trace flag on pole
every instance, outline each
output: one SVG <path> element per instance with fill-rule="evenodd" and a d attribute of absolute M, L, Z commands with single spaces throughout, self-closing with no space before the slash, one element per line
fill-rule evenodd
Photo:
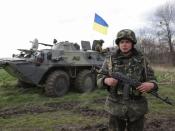
<path fill-rule="evenodd" d="M 106 21 L 101 17 L 97 14 L 95 12 L 94 24 L 93 25 L 93 29 L 101 33 L 106 35 L 107 33 L 108 25 Z"/>

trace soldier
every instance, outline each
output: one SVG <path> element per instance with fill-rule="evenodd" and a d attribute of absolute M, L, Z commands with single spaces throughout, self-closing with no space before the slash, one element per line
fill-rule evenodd
<path fill-rule="evenodd" d="M 31 40 L 30 43 L 32 43 L 32 46 L 30 50 L 35 51 L 38 49 L 39 44 L 38 43 L 38 39 L 35 38 L 32 42 Z"/>
<path fill-rule="evenodd" d="M 58 39 L 53 39 L 53 44 L 56 45 L 58 41 L 56 40 Z"/>
<path fill-rule="evenodd" d="M 101 53 L 102 53 L 102 48 L 104 41 L 102 40 L 95 40 L 93 41 L 92 50 L 93 50 L 97 51 Z"/>
<path fill-rule="evenodd" d="M 154 72 L 144 57 L 141 52 L 137 51 L 134 47 L 134 46 L 137 42 L 135 35 L 135 34 L 132 30 L 128 29 L 125 29 L 118 32 L 115 42 L 118 46 L 119 47 L 116 52 L 112 55 L 106 58 L 103 64 L 102 69 L 106 69 L 109 70 L 109 73 L 113 71 L 114 72 L 120 72 L 124 74 L 133 79 L 135 79 L 141 82 L 142 84 L 138 87 L 132 88 L 131 86 L 129 93 L 129 98 L 126 100 L 123 99 L 124 84 L 117 80 L 113 78 L 104 76 L 105 75 L 98 75 L 97 79 L 97 83 L 98 87 L 102 87 L 107 89 L 109 93 L 108 97 L 107 97 L 105 105 L 106 109 L 109 114 L 109 131 L 125 131 L 126 128 L 129 131 L 143 131 L 144 123 L 144 115 L 147 113 L 148 109 L 147 101 L 144 95 L 144 93 L 154 90 L 157 91 L 158 88 L 154 74 Z"/>
<path fill-rule="evenodd" d="M 80 46 L 76 43 L 73 44 L 76 50 L 80 50 Z"/>

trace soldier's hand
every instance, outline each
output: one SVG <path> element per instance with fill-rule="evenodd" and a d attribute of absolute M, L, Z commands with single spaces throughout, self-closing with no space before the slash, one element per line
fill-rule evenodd
<path fill-rule="evenodd" d="M 118 84 L 118 80 L 117 80 L 113 78 L 105 78 L 104 81 L 105 84 L 109 86 L 114 87 Z"/>
<path fill-rule="evenodd" d="M 150 82 L 146 82 L 142 83 L 140 86 L 139 85 L 136 89 L 143 93 L 149 92 L 150 91 L 154 88 L 154 84 Z"/>

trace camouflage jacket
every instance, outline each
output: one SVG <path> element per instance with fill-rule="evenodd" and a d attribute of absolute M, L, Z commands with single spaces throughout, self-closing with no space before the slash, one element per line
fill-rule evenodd
<path fill-rule="evenodd" d="M 124 118 L 128 118 L 132 121 L 136 120 L 137 119 L 143 115 L 148 111 L 147 102 L 140 92 L 135 89 L 131 88 L 130 95 L 135 97 L 139 96 L 139 99 L 136 100 L 130 99 L 126 102 L 127 101 L 123 102 L 122 96 L 123 92 L 123 89 L 124 85 L 123 84 L 119 82 L 116 87 L 111 87 L 111 88 L 106 85 L 105 85 L 103 81 L 106 76 L 101 75 L 97 75 L 97 84 L 99 88 L 107 88 L 109 92 L 109 96 L 107 97 L 106 104 L 106 108 L 108 112 L 114 115 Z M 103 69 L 115 72 L 120 72 L 124 74 L 133 79 L 135 79 L 141 82 L 153 82 L 155 86 L 155 91 L 157 88 L 156 79 L 154 75 L 154 71 L 152 69 L 149 65 L 147 61 L 142 54 L 135 49 L 133 49 L 132 54 L 128 56 L 124 56 L 119 50 L 114 54 L 111 57 L 111 63 L 110 61 L 110 57 L 107 57 L 104 62 L 102 68 Z"/>
<path fill-rule="evenodd" d="M 98 42 L 95 47 L 95 51 L 102 52 L 102 47 Z"/>

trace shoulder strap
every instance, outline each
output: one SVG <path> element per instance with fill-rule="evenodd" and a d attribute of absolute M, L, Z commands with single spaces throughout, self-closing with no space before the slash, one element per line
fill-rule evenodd
<path fill-rule="evenodd" d="M 146 57 L 144 56 L 143 55 L 144 68 L 145 76 L 147 80 L 148 76 L 147 73 L 148 75 L 147 66 Z"/>
<path fill-rule="evenodd" d="M 112 56 L 111 55 L 107 57 L 107 62 L 106 60 L 107 66 L 107 68 L 109 72 L 107 73 L 111 74 L 112 72 Z"/>

